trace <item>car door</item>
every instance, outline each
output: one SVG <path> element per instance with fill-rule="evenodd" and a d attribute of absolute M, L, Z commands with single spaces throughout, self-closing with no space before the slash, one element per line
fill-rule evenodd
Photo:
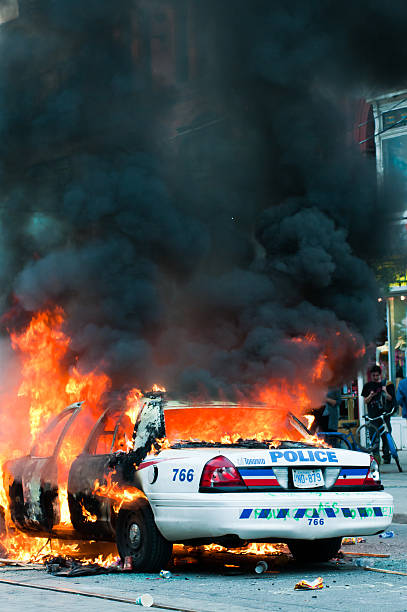
<path fill-rule="evenodd" d="M 4 466 L 4 476 L 10 507 L 11 517 L 14 523 L 22 530 L 34 532 L 38 535 L 49 535 L 55 525 L 59 525 L 61 518 L 61 511 L 58 493 L 58 457 L 64 438 L 81 409 L 82 402 L 78 402 L 69 406 L 53 419 L 36 441 L 29 454 L 16 460 L 7 462 Z"/>
<path fill-rule="evenodd" d="M 72 523 L 76 530 L 85 538 L 100 540 L 114 540 L 116 514 L 113 500 L 103 493 L 103 488 L 108 486 L 115 478 L 116 473 L 115 458 L 122 451 L 128 450 L 128 446 L 131 442 L 134 427 L 129 418 L 125 413 L 125 408 L 121 405 L 107 408 L 96 423 L 81 454 L 73 462 L 70 470 L 68 484 L 68 500 Z"/>

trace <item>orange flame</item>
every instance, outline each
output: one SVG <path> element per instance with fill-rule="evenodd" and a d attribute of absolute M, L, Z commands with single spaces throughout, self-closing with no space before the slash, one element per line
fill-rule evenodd
<path fill-rule="evenodd" d="M 26 452 L 49 421 L 63 410 L 67 405 L 80 400 L 85 401 L 88 412 L 95 419 L 100 411 L 100 398 L 110 387 L 110 378 L 102 372 L 90 372 L 82 374 L 77 366 L 68 370 L 66 363 L 70 348 L 70 339 L 63 330 L 64 320 L 64 313 L 61 307 L 36 313 L 27 328 L 23 332 L 11 334 L 11 343 L 21 360 L 22 381 L 18 391 L 19 401 L 26 405 L 29 425 L 29 440 L 21 440 L 22 450 Z M 77 427 L 73 433 L 65 437 L 59 452 L 57 466 L 58 474 L 59 526 L 71 526 L 68 502 L 67 484 L 68 470 L 73 460 L 81 451 L 89 429 L 85 427 Z M 17 533 L 12 525 L 8 508 L 8 501 L 1 477 L 0 488 L 0 502 L 6 511 L 7 535 L 1 542 L 8 549 L 8 554 L 20 560 L 38 559 L 51 552 L 44 539 L 31 537 L 21 533 Z M 42 456 L 50 456 L 58 436 L 54 434 L 53 440 L 43 440 L 39 446 Z M 78 547 L 59 542 L 57 546 L 53 545 L 62 554 L 74 554 Z M 11 456 L 1 449 L 2 453 L 1 465 Z M 56 428 L 58 435 L 62 430 Z"/>
<path fill-rule="evenodd" d="M 142 498 L 146 499 L 144 493 L 140 490 L 134 487 L 129 487 L 124 489 L 116 482 L 111 478 L 116 475 L 114 471 L 107 475 L 107 484 L 101 484 L 98 479 L 95 482 L 93 493 L 98 496 L 110 499 L 113 503 L 113 508 L 116 513 L 118 513 L 122 506 L 135 501 L 137 499 Z"/>

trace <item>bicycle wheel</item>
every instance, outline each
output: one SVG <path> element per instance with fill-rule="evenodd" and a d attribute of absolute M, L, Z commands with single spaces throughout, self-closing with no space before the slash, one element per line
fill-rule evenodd
<path fill-rule="evenodd" d="M 324 437 L 325 437 L 325 442 L 334 448 L 349 450 L 351 449 L 351 445 L 347 439 L 340 434 L 331 434 L 327 432 Z"/>
<path fill-rule="evenodd" d="M 403 471 L 400 464 L 397 449 L 394 440 L 392 436 L 388 431 L 386 435 L 390 453 L 394 459 L 398 468 L 399 472 Z"/>
<path fill-rule="evenodd" d="M 363 452 L 368 452 L 372 454 L 379 454 L 380 440 L 379 431 L 377 427 L 373 424 L 370 423 L 361 425 L 356 431 L 355 438 L 358 448 L 355 450 L 359 450 Z"/>

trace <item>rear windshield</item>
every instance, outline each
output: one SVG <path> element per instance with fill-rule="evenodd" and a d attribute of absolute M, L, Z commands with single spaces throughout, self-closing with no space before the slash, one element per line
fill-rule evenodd
<path fill-rule="evenodd" d="M 175 406 L 167 405 L 164 411 L 165 418 L 166 436 L 171 444 L 181 441 L 201 441 L 219 443 L 233 443 L 239 440 L 249 440 L 268 441 L 285 439 L 298 440 L 303 437 L 290 424 L 285 413 L 283 414 L 274 408 L 258 405 L 232 405 L 226 404 L 216 404 Z"/>

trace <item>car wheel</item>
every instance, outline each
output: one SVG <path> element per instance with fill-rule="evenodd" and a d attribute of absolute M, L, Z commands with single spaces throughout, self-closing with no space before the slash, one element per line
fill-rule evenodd
<path fill-rule="evenodd" d="M 311 540 L 292 540 L 287 543 L 291 553 L 297 561 L 306 562 L 317 562 L 328 561 L 337 555 L 341 546 L 342 538 L 326 538 L 328 539 Z"/>
<path fill-rule="evenodd" d="M 157 528 L 151 508 L 147 500 L 141 499 L 129 509 L 121 509 L 117 518 L 116 537 L 117 546 L 122 562 L 127 557 L 131 557 L 132 561 L 132 568 L 134 572 L 152 572 L 159 571 L 167 565 L 172 553 L 172 543 L 166 540 L 160 533 Z"/>

